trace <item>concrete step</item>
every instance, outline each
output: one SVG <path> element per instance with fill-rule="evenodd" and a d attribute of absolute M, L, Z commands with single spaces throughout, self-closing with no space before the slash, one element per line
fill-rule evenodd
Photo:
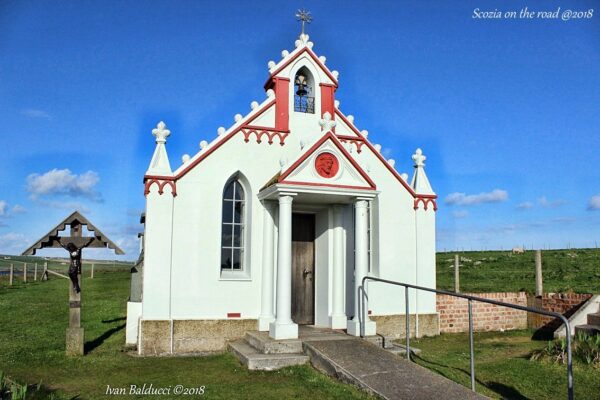
<path fill-rule="evenodd" d="M 288 354 L 301 353 L 303 352 L 302 341 L 298 339 L 276 340 L 269 337 L 268 332 L 251 331 L 246 333 L 245 338 L 246 342 L 256 349 L 259 353 L 268 354 Z"/>
<path fill-rule="evenodd" d="M 600 313 L 593 313 L 591 314 L 587 314 L 587 323 L 590 325 L 599 325 L 600 327 Z"/>
<path fill-rule="evenodd" d="M 240 361 L 244 365 L 250 370 L 262 370 L 271 371 L 290 366 L 305 364 L 309 361 L 309 357 L 303 354 L 261 354 L 244 340 L 239 340 L 234 342 L 229 342 L 229 348 Z"/>
<path fill-rule="evenodd" d="M 406 349 L 405 345 L 394 344 L 390 347 L 384 347 L 384 350 L 388 351 L 399 356 L 406 356 Z M 411 355 L 419 355 L 421 352 L 421 350 L 412 346 L 411 345 L 410 350 Z"/>
<path fill-rule="evenodd" d="M 577 325 L 575 328 L 575 335 L 581 334 L 585 334 L 589 336 L 594 336 L 600 334 L 600 326 L 598 325 L 594 325 L 587 324 L 583 325 Z"/>

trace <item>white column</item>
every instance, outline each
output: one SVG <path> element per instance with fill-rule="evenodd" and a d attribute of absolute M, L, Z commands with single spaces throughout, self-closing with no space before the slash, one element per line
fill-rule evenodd
<path fill-rule="evenodd" d="M 274 221 L 273 217 L 274 213 L 274 204 L 269 201 L 264 201 L 263 241 L 262 270 L 261 313 L 258 322 L 258 331 L 269 331 L 269 324 L 275 320 L 273 309 L 274 282 L 273 278 L 274 270 Z"/>
<path fill-rule="evenodd" d="M 270 337 L 277 339 L 291 339 L 298 338 L 298 326 L 291 320 L 291 295 L 292 291 L 291 250 L 292 231 L 291 227 L 292 219 L 292 206 L 293 194 L 281 194 L 279 197 L 279 214 L 277 264 L 277 281 L 276 304 L 276 320 L 270 323 L 269 330 Z"/>
<path fill-rule="evenodd" d="M 347 328 L 347 317 L 345 313 L 344 280 L 345 280 L 344 267 L 344 246 L 343 223 L 342 216 L 343 206 L 339 205 L 333 205 L 333 255 L 332 288 L 332 313 L 330 317 L 330 327 L 333 329 L 343 329 Z"/>
<path fill-rule="evenodd" d="M 347 330 L 348 334 L 356 336 L 370 336 L 376 334 L 376 327 L 375 322 L 369 320 L 368 313 L 368 305 L 365 297 L 361 290 L 360 299 L 360 303 L 358 296 L 363 277 L 368 274 L 368 205 L 367 200 L 358 198 L 355 203 L 355 271 L 354 282 L 355 280 L 354 291 L 355 300 L 354 309 L 354 316 L 352 320 L 348 322 Z M 363 325 L 361 330 L 361 321 Z"/>

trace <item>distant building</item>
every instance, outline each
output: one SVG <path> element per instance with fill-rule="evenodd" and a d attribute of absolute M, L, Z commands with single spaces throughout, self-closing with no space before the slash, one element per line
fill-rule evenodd
<path fill-rule="evenodd" d="M 351 335 L 361 334 L 356 292 L 363 276 L 368 275 L 435 288 L 435 214 L 437 198 L 426 177 L 423 156 L 419 148 L 413 156 L 414 172 L 411 182 L 395 170 L 393 160 L 386 160 L 364 131 L 357 129 L 351 116 L 344 115 L 335 99 L 339 74 L 325 66 L 325 58 L 314 54 L 308 35 L 301 34 L 293 51 L 284 51 L 279 62 L 270 62 L 265 101 L 252 103 L 250 113 L 236 116 L 232 127 L 219 129 L 215 140 L 200 143 L 200 150 L 192 157 L 184 156 L 182 165 L 172 171 L 165 145 L 170 132 L 162 121 L 153 131 L 157 145 L 144 179 L 146 200 L 142 293 L 128 304 L 128 341 L 138 344 L 140 354 L 179 353 L 223 349 L 227 341 L 240 337 L 248 330 L 268 331 L 273 339 L 297 338 L 299 323 L 346 330 Z M 365 334 L 398 335 L 404 320 L 404 294 L 400 287 L 369 283 Z M 411 293 L 411 314 L 418 313 L 420 334 L 438 334 L 435 294 Z M 227 91 L 227 79 L 223 79 L 223 91 Z"/>

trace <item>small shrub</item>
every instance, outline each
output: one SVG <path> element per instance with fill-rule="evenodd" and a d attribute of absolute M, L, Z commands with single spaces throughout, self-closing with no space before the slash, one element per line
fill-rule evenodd
<path fill-rule="evenodd" d="M 574 361 L 578 361 L 585 364 L 592 365 L 600 365 L 600 335 L 591 336 L 583 334 L 579 334 L 574 339 L 572 343 L 572 357 Z M 546 347 L 531 354 L 530 359 L 535 361 L 547 359 L 553 362 L 564 364 L 567 362 L 567 347 L 565 339 L 558 339 L 553 341 L 549 341 Z"/>

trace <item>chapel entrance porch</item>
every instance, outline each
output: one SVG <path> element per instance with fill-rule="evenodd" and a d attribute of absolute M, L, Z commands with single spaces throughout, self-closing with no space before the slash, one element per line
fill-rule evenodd
<path fill-rule="evenodd" d="M 258 323 L 259 331 L 269 331 L 269 337 L 276 339 L 298 339 L 298 324 L 308 324 L 331 329 L 346 329 L 349 335 L 359 336 L 363 323 L 365 334 L 375 335 L 375 323 L 369 320 L 360 321 L 356 294 L 362 278 L 366 276 L 368 268 L 368 202 L 377 196 L 376 191 L 324 187 L 298 186 L 276 184 L 263 189 L 258 196 L 265 208 L 263 224 L 263 248 L 261 310 Z M 354 239 L 348 241 L 346 234 L 350 231 Z"/>

